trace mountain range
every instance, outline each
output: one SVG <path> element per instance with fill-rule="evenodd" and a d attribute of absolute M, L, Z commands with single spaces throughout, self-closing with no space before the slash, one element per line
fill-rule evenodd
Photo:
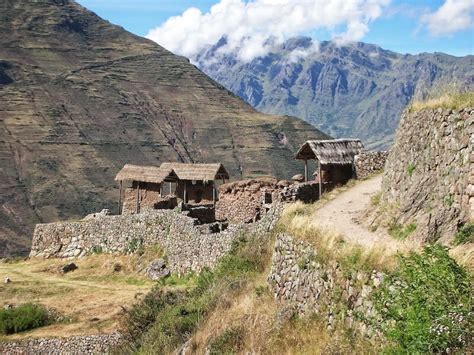
<path fill-rule="evenodd" d="M 205 49 L 192 59 L 200 69 L 260 111 L 273 114 L 298 116 L 334 137 L 352 137 L 361 138 L 369 149 L 386 149 L 392 144 L 402 110 L 414 99 L 419 100 L 445 92 L 470 89 L 474 88 L 474 56 L 456 57 L 441 53 L 425 53 L 414 55 L 396 53 L 371 44 L 357 43 L 342 45 L 332 42 L 317 43 L 308 37 L 294 37 L 281 44 L 271 46 L 267 54 L 247 62 L 239 60 L 238 49 L 229 51 L 225 37 L 214 45 Z"/>
<path fill-rule="evenodd" d="M 0 5 L 0 257 L 13 253 L 24 254 L 28 252 L 32 231 L 35 223 L 77 218 L 104 208 L 116 211 L 118 191 L 113 178 L 125 163 L 159 165 L 164 161 L 201 162 L 222 162 L 234 178 L 239 176 L 240 165 L 245 176 L 253 176 L 271 174 L 285 179 L 302 169 L 292 155 L 305 140 L 329 137 L 301 119 L 262 114 L 201 72 L 185 58 L 173 54 L 151 41 L 134 35 L 102 19 L 73 1 L 65 0 L 1 0 Z"/>

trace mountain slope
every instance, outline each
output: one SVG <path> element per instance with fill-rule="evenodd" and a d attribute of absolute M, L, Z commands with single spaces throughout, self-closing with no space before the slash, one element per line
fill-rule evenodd
<path fill-rule="evenodd" d="M 200 72 L 184 58 L 176 56 L 150 41 L 133 35 L 103 20 L 73 1 L 63 0 L 5 0 L 0 3 L 0 256 L 13 252 L 27 253 L 34 223 L 79 217 L 102 208 L 115 209 L 118 192 L 112 178 L 126 162 L 157 165 L 164 161 L 223 162 L 232 175 L 238 176 L 238 166 L 242 165 L 245 175 L 272 174 L 286 178 L 302 167 L 293 159 L 293 152 L 305 139 L 328 137 L 303 121 L 289 117 L 278 117 L 261 114 Z"/>
<path fill-rule="evenodd" d="M 385 50 L 377 46 L 361 43 L 339 46 L 331 42 L 323 42 L 318 45 L 305 36 L 289 39 L 284 45 L 277 46 L 267 55 L 247 63 L 238 60 L 236 53 L 228 53 L 221 50 L 226 44 L 226 40 L 222 39 L 214 46 L 203 51 L 194 60 L 203 71 L 262 112 L 293 115 L 302 118 L 334 136 L 339 137 L 348 136 L 362 138 L 370 148 L 387 148 L 392 141 L 399 121 L 400 114 L 412 98 L 422 99 L 432 91 L 460 88 L 474 87 L 474 56 L 459 58 L 440 53 L 412 55 L 404 55 Z"/>

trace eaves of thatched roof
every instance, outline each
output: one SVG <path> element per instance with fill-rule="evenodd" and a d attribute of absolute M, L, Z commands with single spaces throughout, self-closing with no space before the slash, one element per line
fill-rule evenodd
<path fill-rule="evenodd" d="M 196 163 L 197 164 L 183 163 L 167 163 L 169 162 L 160 164 L 162 169 L 173 169 L 176 173 L 180 180 L 197 181 L 210 181 L 222 179 L 229 179 L 229 174 L 221 163 L 206 164 L 202 164 Z"/>
<path fill-rule="evenodd" d="M 126 164 L 120 171 L 116 176 L 115 181 L 135 181 L 151 183 L 173 182 L 178 180 L 177 174 L 171 169 L 164 169 L 160 167 L 148 166 L 141 166 Z"/>
<path fill-rule="evenodd" d="M 302 160 L 307 160 L 316 159 L 322 164 L 354 164 L 354 157 L 362 152 L 364 148 L 362 142 L 358 139 L 335 139 L 333 140 L 311 140 L 306 142 L 299 150 L 295 156 L 295 159 Z"/>

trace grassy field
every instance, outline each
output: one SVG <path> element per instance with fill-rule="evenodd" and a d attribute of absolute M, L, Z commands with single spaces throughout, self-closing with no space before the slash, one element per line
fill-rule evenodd
<path fill-rule="evenodd" d="M 439 108 L 452 109 L 461 109 L 470 107 L 474 107 L 474 92 L 467 92 L 463 93 L 447 93 L 428 99 L 424 101 L 415 101 L 410 104 L 409 109 L 410 112 L 415 112 L 420 111 L 426 109 L 435 109 Z"/>
<path fill-rule="evenodd" d="M 8 340 L 56 336 L 86 335 L 111 332 L 117 329 L 123 312 L 150 290 L 154 283 L 146 278 L 144 274 L 136 270 L 145 266 L 145 261 L 141 261 L 135 256 L 113 256 L 104 254 L 91 256 L 71 261 L 78 266 L 76 270 L 63 275 L 59 272 L 60 267 L 71 260 L 45 259 L 34 259 L 23 261 L 0 263 L 0 306 L 7 304 L 17 305 L 28 302 L 38 303 L 61 314 L 66 320 L 48 326 L 2 338 L 0 340 Z M 6 284 L 2 282 L 8 276 L 13 282 Z"/>

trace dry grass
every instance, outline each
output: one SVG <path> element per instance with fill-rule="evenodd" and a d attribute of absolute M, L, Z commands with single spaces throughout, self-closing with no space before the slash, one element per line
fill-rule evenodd
<path fill-rule="evenodd" d="M 474 92 L 468 92 L 464 93 L 447 93 L 435 98 L 432 98 L 425 101 L 413 101 L 409 107 L 409 112 L 415 112 L 426 109 L 435 109 L 439 108 L 452 109 L 461 109 L 469 107 L 474 107 Z"/>
<path fill-rule="evenodd" d="M 465 244 L 453 247 L 450 251 L 450 256 L 456 260 L 459 264 L 463 266 L 474 276 L 474 243 L 469 244 Z"/>
<path fill-rule="evenodd" d="M 300 202 L 295 203 L 287 207 L 284 212 L 280 223 L 287 233 L 298 239 L 303 240 L 314 246 L 321 262 L 333 259 L 345 264 L 350 263 L 354 263 L 351 267 L 356 267 L 369 270 L 373 269 L 382 270 L 392 270 L 396 265 L 396 260 L 395 256 L 399 253 L 406 254 L 410 251 L 421 250 L 422 244 L 411 241 L 401 241 L 391 245 L 376 244 L 370 247 L 365 248 L 349 243 L 340 235 L 330 230 L 321 229 L 314 221 L 313 215 L 317 209 L 324 205 L 324 200 L 312 205 L 306 205 Z"/>
<path fill-rule="evenodd" d="M 0 281 L 8 277 L 13 281 L 0 287 L 0 306 L 7 304 L 12 304 L 16 305 L 28 302 L 38 303 L 56 310 L 61 314 L 69 318 L 68 322 L 59 323 L 27 332 L 9 336 L 5 339 L 32 338 L 54 336 L 66 336 L 105 333 L 116 330 L 123 311 L 123 307 L 127 307 L 151 289 L 153 283 L 137 272 L 138 256 L 116 256 L 103 254 L 91 256 L 75 260 L 43 259 L 34 259 L 11 263 L 0 263 Z M 59 268 L 66 263 L 73 261 L 78 266 L 77 270 L 64 275 L 59 272 Z M 121 265 L 121 271 L 114 271 L 114 264 Z"/>

